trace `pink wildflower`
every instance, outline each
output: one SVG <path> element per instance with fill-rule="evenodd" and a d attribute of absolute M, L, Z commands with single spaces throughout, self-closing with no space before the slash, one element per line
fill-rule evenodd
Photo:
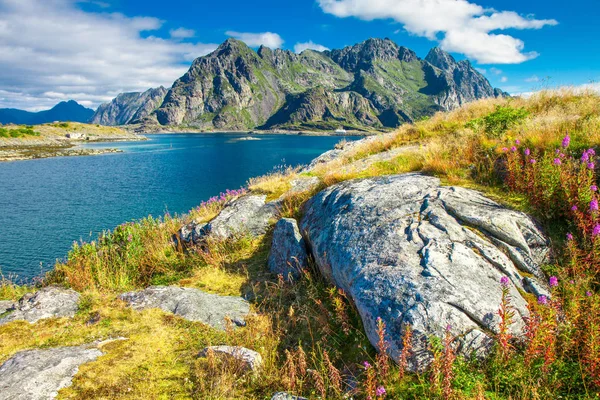
<path fill-rule="evenodd" d="M 527 147 L 524 151 L 524 154 L 527 156 L 529 156 L 531 153 L 530 149 L 528 148 Z"/>
<path fill-rule="evenodd" d="M 509 283 L 509 278 L 507 276 L 503 276 L 502 278 L 501 276 L 500 282 L 502 286 L 507 287 Z"/>
<path fill-rule="evenodd" d="M 553 162 L 556 165 L 561 165 L 562 163 L 560 159 L 561 158 L 555 158 Z"/>
<path fill-rule="evenodd" d="M 386 391 L 384 387 L 383 386 L 379 386 L 376 390 L 376 396 L 380 397 L 385 395 L 386 393 Z"/>
<path fill-rule="evenodd" d="M 590 211 L 592 212 L 594 211 L 598 211 L 599 207 L 598 201 L 595 197 L 590 203 Z"/>
<path fill-rule="evenodd" d="M 548 298 L 544 295 L 540 295 L 538 298 L 538 304 L 542 305 L 546 305 L 548 302 Z"/>
<path fill-rule="evenodd" d="M 596 224 L 593 229 L 592 234 L 592 236 L 596 236 L 600 235 L 600 224 Z"/>
<path fill-rule="evenodd" d="M 573 240 L 573 235 L 571 233 L 567 233 L 566 237 L 568 241 L 569 239 L 569 241 Z"/>
<path fill-rule="evenodd" d="M 555 287 L 558 286 L 558 278 L 555 276 L 551 276 L 549 279 L 549 284 L 551 287 Z"/>
<path fill-rule="evenodd" d="M 570 141 L 571 140 L 569 135 L 568 134 L 563 138 L 562 143 L 562 147 L 565 148 L 569 147 Z"/>

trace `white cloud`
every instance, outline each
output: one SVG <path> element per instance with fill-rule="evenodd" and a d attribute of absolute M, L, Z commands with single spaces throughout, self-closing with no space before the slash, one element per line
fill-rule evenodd
<path fill-rule="evenodd" d="M 504 83 L 508 82 L 508 78 L 505 76 L 503 76 L 500 81 L 503 83 Z"/>
<path fill-rule="evenodd" d="M 163 26 L 164 22 L 153 17 L 128 17 L 121 14 L 104 12 L 100 13 L 85 12 L 78 8 L 76 0 L 0 0 L 0 107 L 12 107 L 33 110 L 52 107 L 59 100 L 73 99 L 93 107 L 112 98 L 122 91 L 140 91 L 161 85 L 168 87 L 188 69 L 190 61 L 215 49 L 216 44 L 189 43 L 157 37 L 151 33 Z"/>
<path fill-rule="evenodd" d="M 501 70 L 497 68 L 493 67 L 491 69 L 490 67 L 490 72 L 491 72 L 496 75 L 500 75 L 504 72 Z"/>
<path fill-rule="evenodd" d="M 536 75 L 534 75 L 530 77 L 525 79 L 526 82 L 539 82 L 540 80 L 540 78 Z"/>
<path fill-rule="evenodd" d="M 539 20 L 523 17 L 514 12 L 488 9 L 465 0 L 317 0 L 324 12 L 340 17 L 356 17 L 368 21 L 378 19 L 392 19 L 402 24 L 409 33 L 439 41 L 444 50 L 464 54 L 482 64 L 513 64 L 520 63 L 539 56 L 534 52 L 524 52 L 524 42 L 510 35 L 491 33 L 499 30 L 512 29 L 539 29 L 545 26 L 558 24 L 556 20 Z"/>
<path fill-rule="evenodd" d="M 191 38 L 195 36 L 195 31 L 191 29 L 181 28 L 176 29 L 170 30 L 170 36 L 173 38 L 178 39 L 182 39 Z"/>
<path fill-rule="evenodd" d="M 294 52 L 299 53 L 300 53 L 305 50 L 309 49 L 321 52 L 325 51 L 330 49 L 322 45 L 314 43 L 312 40 L 307 42 L 301 43 L 297 43 L 294 47 Z"/>
<path fill-rule="evenodd" d="M 251 47 L 258 47 L 262 45 L 273 49 L 280 48 L 285 41 L 276 33 L 269 32 L 255 33 L 241 32 L 231 31 L 227 31 L 226 34 L 227 35 L 242 41 Z"/>
<path fill-rule="evenodd" d="M 483 75 L 487 74 L 488 71 L 486 69 L 482 68 L 476 68 L 476 70 L 482 74 L 485 74 Z"/>

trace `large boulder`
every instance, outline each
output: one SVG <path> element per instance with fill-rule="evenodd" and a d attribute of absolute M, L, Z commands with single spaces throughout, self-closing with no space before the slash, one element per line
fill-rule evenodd
<path fill-rule="evenodd" d="M 283 218 L 277 222 L 274 229 L 271 249 L 268 260 L 268 265 L 271 272 L 279 275 L 280 273 L 286 279 L 299 277 L 301 270 L 308 266 L 308 259 L 305 242 L 299 230 L 296 220 L 288 218 Z"/>
<path fill-rule="evenodd" d="M 227 239 L 239 234 L 247 234 L 256 237 L 260 236 L 266 233 L 272 219 L 276 218 L 278 211 L 278 202 L 272 202 L 266 203 L 266 195 L 248 195 L 235 198 L 228 202 L 218 216 L 208 223 L 198 223 L 193 221 L 183 226 L 173 238 L 176 245 L 183 245 L 198 244 L 205 240 L 207 236 L 219 239 Z"/>
<path fill-rule="evenodd" d="M 532 284 L 525 284 L 525 274 L 543 277 L 538 266 L 545 261 L 549 251 L 547 240 L 530 218 L 522 213 L 506 209 L 475 191 L 457 187 L 442 187 L 438 179 L 418 174 L 402 175 L 344 182 L 320 192 L 306 204 L 301 226 L 316 262 L 324 276 L 348 293 L 356 305 L 370 341 L 377 347 L 377 317 L 386 323 L 390 355 L 398 361 L 405 325 L 411 325 L 414 333 L 413 352 L 410 362 L 411 369 L 422 369 L 432 360 L 428 349 L 429 339 L 432 335 L 443 337 L 447 327 L 458 339 L 461 354 L 485 354 L 490 347 L 492 333 L 497 331 L 501 293 L 500 278 L 509 277 L 509 289 L 516 315 L 515 322 L 510 329 L 517 336 L 523 326 L 522 318 L 528 314 L 526 301 L 520 292 L 529 290 Z M 544 286 L 540 279 L 531 278 L 539 288 Z"/>
<path fill-rule="evenodd" d="M 220 358 L 226 361 L 232 361 L 238 364 L 241 370 L 246 371 L 258 372 L 262 366 L 263 361 L 261 356 L 258 352 L 239 346 L 226 346 L 209 346 L 202 350 L 199 355 L 201 357 L 207 357 L 211 353 L 218 358 Z"/>
<path fill-rule="evenodd" d="M 93 361 L 103 354 L 95 345 L 91 346 L 85 345 L 84 346 L 66 347 L 47 349 L 39 349 L 23 351 L 16 354 L 0 366 L 0 400 L 43 400 L 56 398 L 60 389 L 70 386 L 73 378 L 76 374 L 80 365 Z"/>
<path fill-rule="evenodd" d="M 190 321 L 201 322 L 221 330 L 225 330 L 228 318 L 235 326 L 245 326 L 245 318 L 250 312 L 249 303 L 240 297 L 224 296 L 207 293 L 197 289 L 172 286 L 152 286 L 141 291 L 125 293 L 120 296 L 121 300 L 125 301 L 133 308 L 137 310 L 156 308 L 172 313 Z"/>
<path fill-rule="evenodd" d="M 79 294 L 71 289 L 67 289 L 57 286 L 48 286 L 34 293 L 25 294 L 18 302 L 14 304 L 5 311 L 6 315 L 0 318 L 0 325 L 19 320 L 23 320 L 30 323 L 34 323 L 42 319 L 58 317 L 73 317 L 78 310 Z M 0 315 L 4 314 L 0 311 Z"/>
<path fill-rule="evenodd" d="M 207 229 L 211 236 L 225 239 L 240 233 L 246 233 L 255 236 L 263 235 L 266 231 L 269 225 L 270 220 L 276 217 L 277 211 L 276 203 L 265 203 L 266 199 L 266 195 L 250 195 L 237 198 L 228 203 L 218 216 L 207 225 Z"/>

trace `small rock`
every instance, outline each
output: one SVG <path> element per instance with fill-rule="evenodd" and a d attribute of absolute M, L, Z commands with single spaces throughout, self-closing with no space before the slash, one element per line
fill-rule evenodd
<path fill-rule="evenodd" d="M 72 378 L 77 374 L 79 366 L 85 363 L 93 361 L 103 354 L 96 346 L 82 345 L 84 346 L 66 347 L 47 349 L 41 349 L 22 351 L 17 353 L 0 366 L 0 400 L 38 400 L 54 399 L 58 394 L 59 390 L 72 385 Z"/>
<path fill-rule="evenodd" d="M 121 300 L 129 303 L 131 307 L 137 310 L 156 308 L 172 313 L 190 321 L 201 322 L 224 331 L 226 327 L 226 319 L 230 319 L 235 326 L 245 326 L 245 318 L 250 312 L 249 303 L 240 297 L 224 296 L 206 293 L 197 289 L 172 286 L 152 286 L 141 291 L 125 293 L 120 296 Z"/>
<path fill-rule="evenodd" d="M 199 242 L 208 232 L 207 223 L 201 223 L 199 224 L 193 221 L 188 224 L 183 226 L 173 238 L 176 245 L 180 245 L 184 246 L 188 244 L 194 244 Z"/>
<path fill-rule="evenodd" d="M 9 313 L 0 319 L 0 325 L 19 320 L 24 320 L 31 323 L 34 323 L 42 319 L 58 317 L 73 317 L 78 310 L 79 294 L 71 289 L 67 289 L 57 286 L 48 286 L 34 293 L 25 294 L 12 308 L 7 310 Z"/>
<path fill-rule="evenodd" d="M 206 357 L 211 350 L 218 358 L 228 358 L 233 359 L 240 363 L 240 364 L 245 371 L 251 371 L 256 372 L 262 367 L 262 357 L 258 352 L 239 346 L 211 346 L 206 348 L 198 355 L 201 357 Z"/>
<path fill-rule="evenodd" d="M 271 272 L 277 274 L 281 274 L 286 279 L 300 277 L 300 271 L 308 266 L 308 259 L 305 242 L 300 233 L 296 220 L 288 218 L 283 218 L 277 222 L 274 230 L 271 250 L 268 261 L 268 265 Z"/>
<path fill-rule="evenodd" d="M 0 301 L 0 316 L 12 309 L 15 305 L 16 304 L 12 301 L 11 301 L 5 300 L 7 301 Z"/>
<path fill-rule="evenodd" d="M 295 396 L 284 392 L 277 392 L 279 393 L 275 393 L 272 397 L 271 400 L 308 400 L 307 398 Z"/>

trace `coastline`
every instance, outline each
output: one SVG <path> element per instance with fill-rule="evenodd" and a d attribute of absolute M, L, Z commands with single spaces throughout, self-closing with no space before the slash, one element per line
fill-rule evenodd
<path fill-rule="evenodd" d="M 123 152 L 115 148 L 99 149 L 87 149 L 79 146 L 86 143 L 104 143 L 130 141 L 140 141 L 149 140 L 145 136 L 136 134 L 120 128 L 102 126 L 77 123 L 62 123 L 60 124 L 48 124 L 32 126 L 31 129 L 37 134 L 17 137 L 0 137 L 0 162 L 19 161 L 35 159 L 59 157 L 96 155 Z M 5 125 L 4 128 L 10 129 L 18 129 L 22 126 L 14 125 Z"/>

